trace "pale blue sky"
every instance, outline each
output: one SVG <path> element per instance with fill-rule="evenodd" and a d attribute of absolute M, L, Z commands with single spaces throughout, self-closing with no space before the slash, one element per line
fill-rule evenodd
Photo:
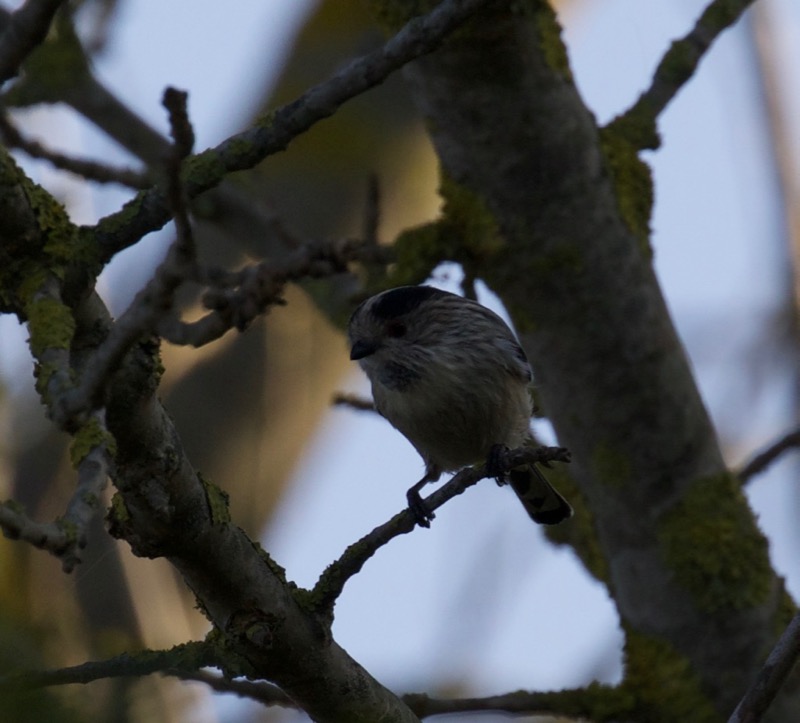
<path fill-rule="evenodd" d="M 588 579 L 569 551 L 553 549 L 519 509 L 511 494 L 486 482 L 443 508 L 430 531 L 419 530 L 381 550 L 348 586 L 338 606 L 334 632 L 340 643 L 384 682 L 426 690 L 444 669 L 447 679 L 469 681 L 477 694 L 581 684 L 602 669 L 609 680 L 618 675 L 616 617 L 603 589 Z M 762 102 L 757 93 L 747 40 L 741 26 L 725 34 L 704 60 L 697 75 L 666 110 L 660 125 L 665 147 L 647 156 L 654 169 L 656 184 L 654 227 L 655 264 L 677 325 L 693 361 L 708 408 L 732 445 L 732 463 L 792 425 L 787 374 L 774 376 L 759 394 L 743 355 L 781 298 L 785 260 L 780 223 L 775 216 L 773 171 L 769 165 Z M 234 4 L 204 0 L 174 0 L 168 3 L 126 2 L 109 54 L 98 62 L 98 73 L 133 107 L 159 129 L 166 130 L 160 96 L 167 83 L 188 90 L 199 149 L 214 144 L 239 127 L 258 98 L 248 92 L 249 67 L 254 61 L 278 66 L 293 20 L 303 3 L 292 0 L 243 0 Z M 265 541 L 269 550 L 299 584 L 309 584 L 347 545 L 401 508 L 406 488 L 421 475 L 422 464 L 409 444 L 382 420 L 337 408 L 321 428 Z M 646 86 L 655 65 L 672 38 L 685 34 L 706 3 L 696 0 L 593 0 L 568 11 L 562 20 L 579 86 L 601 122 L 628 107 Z M 790 464 L 784 461 L 753 485 L 751 495 L 772 543 L 772 556 L 796 596 L 800 595 L 800 576 L 792 531 L 798 505 Z M 786 85 L 797 98 L 800 38 L 800 8 L 790 0 L 771 0 L 777 18 L 776 50 L 789 58 Z M 31 372 L 23 335 L 12 319 L 0 319 L 0 372 L 29 383 Z M 124 159 L 118 149 L 63 112 L 58 117 L 65 147 L 112 160 Z M 118 207 L 124 194 L 111 189 L 90 195 L 60 179 L 54 182 L 69 196 L 79 220 L 88 222 Z M 165 243 L 157 236 L 119 258 L 107 278 L 113 287 L 138 272 L 145 281 L 147 259 Z M 36 112 L 30 119 L 31 128 L 52 128 L 52 118 Z M 355 369 L 346 386 L 368 394 L 364 378 Z M 38 179 L 54 180 L 50 170 L 31 164 Z M 218 108 L 239 108 L 240 118 L 221 117 Z M 788 122 L 800 128 L 796 106 Z"/>

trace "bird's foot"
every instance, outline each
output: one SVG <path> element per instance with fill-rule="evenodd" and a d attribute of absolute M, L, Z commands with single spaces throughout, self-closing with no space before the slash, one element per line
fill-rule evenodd
<path fill-rule="evenodd" d="M 417 489 L 413 487 L 407 491 L 408 506 L 417 523 L 422 527 L 429 528 L 431 522 L 435 517 L 435 513 L 425 502 L 421 497 Z"/>

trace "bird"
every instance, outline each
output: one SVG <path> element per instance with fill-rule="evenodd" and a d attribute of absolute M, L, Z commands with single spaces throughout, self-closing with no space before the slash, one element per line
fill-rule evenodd
<path fill-rule="evenodd" d="M 408 505 L 418 524 L 427 528 L 435 515 L 419 494 L 422 487 L 438 480 L 443 472 L 453 472 L 484 461 L 491 465 L 501 449 L 516 448 L 533 442 L 529 423 L 532 412 L 530 389 L 532 374 L 527 358 L 510 327 L 495 312 L 470 299 L 429 286 L 400 286 L 369 297 L 354 310 L 347 325 L 351 360 L 357 361 L 370 380 L 376 410 L 407 438 L 425 462 L 425 475 L 406 492 Z M 572 515 L 572 508 L 533 463 L 497 473 L 498 484 L 509 482 L 531 519 L 545 526 L 560 523 Z"/>

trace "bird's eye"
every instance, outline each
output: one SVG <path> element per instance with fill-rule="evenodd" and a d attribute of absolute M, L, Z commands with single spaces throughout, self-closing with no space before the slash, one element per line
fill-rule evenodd
<path fill-rule="evenodd" d="M 407 329 L 405 324 L 399 321 L 392 321 L 387 324 L 386 328 L 386 332 L 389 337 L 398 338 L 404 336 L 406 333 Z"/>

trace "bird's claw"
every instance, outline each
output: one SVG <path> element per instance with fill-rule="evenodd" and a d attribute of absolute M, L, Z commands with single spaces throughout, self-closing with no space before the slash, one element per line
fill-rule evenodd
<path fill-rule="evenodd" d="M 422 527 L 429 528 L 431 521 L 435 518 L 435 514 L 424 501 L 416 490 L 413 489 L 408 491 L 407 495 L 408 505 L 410 511 L 418 524 Z"/>
<path fill-rule="evenodd" d="M 507 470 L 504 465 L 505 457 L 509 450 L 507 446 L 503 444 L 493 444 L 489 451 L 486 462 L 486 469 L 489 475 L 493 477 L 497 480 L 498 485 L 502 485 L 506 483 L 506 476 Z"/>

